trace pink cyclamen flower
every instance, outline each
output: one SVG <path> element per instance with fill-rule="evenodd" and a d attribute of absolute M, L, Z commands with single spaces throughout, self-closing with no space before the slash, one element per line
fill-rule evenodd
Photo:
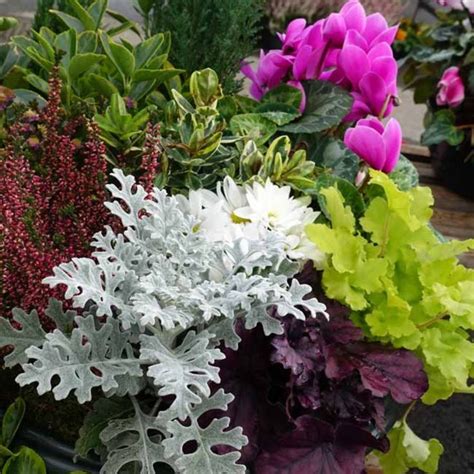
<path fill-rule="evenodd" d="M 457 107 L 465 100 L 465 87 L 462 79 L 460 76 L 458 67 L 451 67 L 446 70 L 438 84 L 439 91 L 436 99 L 437 105 L 442 106 Z"/>
<path fill-rule="evenodd" d="M 273 88 L 277 87 L 281 83 L 291 67 L 293 63 L 292 58 L 283 54 L 281 50 L 272 50 L 265 54 L 262 50 L 256 72 L 248 62 L 241 67 L 241 72 L 252 81 L 250 92 L 255 99 L 260 100 L 266 92 Z"/>
<path fill-rule="evenodd" d="M 474 15 L 474 0 L 437 0 L 437 3 L 442 6 L 448 7 L 457 10 L 463 10 L 467 8 L 470 13 Z"/>
<path fill-rule="evenodd" d="M 347 130 L 344 139 L 346 146 L 356 154 L 372 168 L 388 173 L 392 172 L 396 166 L 400 156 L 402 141 L 402 131 L 399 122 L 392 117 L 385 127 L 380 120 L 373 118 L 358 120 L 356 126 Z"/>
<path fill-rule="evenodd" d="M 386 117 L 392 113 L 394 98 L 398 95 L 397 86 L 398 67 L 391 48 L 387 43 L 379 43 L 367 53 L 360 47 L 353 45 L 348 45 L 343 48 L 339 56 L 339 67 L 344 72 L 344 76 L 349 80 L 352 86 L 354 101 L 354 106 L 346 121 L 357 120 L 370 114 L 380 117 Z"/>

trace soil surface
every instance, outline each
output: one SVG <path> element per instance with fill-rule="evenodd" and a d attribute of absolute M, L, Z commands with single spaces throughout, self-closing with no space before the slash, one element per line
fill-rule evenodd
<path fill-rule="evenodd" d="M 423 439 L 438 438 L 445 448 L 445 452 L 441 459 L 438 474 L 474 474 L 474 452 L 473 448 L 474 434 L 474 397 L 470 395 L 456 395 L 449 400 L 439 402 L 434 406 L 417 405 L 409 417 L 409 426 Z"/>

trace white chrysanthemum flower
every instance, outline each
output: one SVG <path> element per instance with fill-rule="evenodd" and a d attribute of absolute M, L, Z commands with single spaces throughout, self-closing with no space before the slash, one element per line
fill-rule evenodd
<path fill-rule="evenodd" d="M 280 187 L 274 184 L 269 180 L 263 185 L 257 182 L 244 186 L 238 186 L 230 177 L 226 177 L 223 182 L 218 184 L 216 193 L 207 190 L 191 191 L 185 207 L 196 218 L 199 228 L 209 240 L 216 241 L 232 242 L 240 238 L 244 238 L 248 240 L 258 240 L 264 238 L 265 234 L 270 231 L 279 233 L 284 236 L 287 246 L 287 253 L 290 258 L 297 260 L 303 260 L 310 259 L 317 263 L 322 261 L 323 255 L 311 241 L 306 236 L 304 227 L 314 222 L 320 213 L 312 210 L 309 206 L 311 199 L 307 198 L 294 199 L 291 195 L 291 190 L 290 186 Z"/>

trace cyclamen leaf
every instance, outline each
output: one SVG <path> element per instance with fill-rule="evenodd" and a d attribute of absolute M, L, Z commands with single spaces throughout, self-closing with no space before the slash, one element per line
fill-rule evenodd
<path fill-rule="evenodd" d="M 191 330 L 186 336 L 181 344 L 177 347 L 172 349 L 163 344 L 157 336 L 142 335 L 140 339 L 141 343 L 141 358 L 151 362 L 147 375 L 153 379 L 155 385 L 159 388 L 158 392 L 159 396 L 175 396 L 175 399 L 169 409 L 162 413 L 162 417 L 166 416 L 170 420 L 176 418 L 184 420 L 188 417 L 193 404 L 198 404 L 210 396 L 209 382 L 218 383 L 220 380 L 217 367 L 210 365 L 217 360 L 223 359 L 224 355 L 218 349 L 210 348 L 212 335 L 205 332 L 197 334 Z"/>
<path fill-rule="evenodd" d="M 101 474 L 117 474 L 124 466 L 136 465 L 140 466 L 140 474 L 155 474 L 155 464 L 160 463 L 169 464 L 169 462 L 164 456 L 164 452 L 163 447 L 159 444 L 161 441 L 161 437 L 156 435 L 156 432 L 163 432 L 164 428 L 158 423 L 156 417 L 150 416 L 144 413 L 136 401 L 134 401 L 135 413 L 131 418 L 110 421 L 108 425 L 100 434 L 100 439 L 108 449 L 108 454 L 107 459 L 101 470 Z"/>
<path fill-rule="evenodd" d="M 42 345 L 45 339 L 46 334 L 41 325 L 37 312 L 33 310 L 29 315 L 20 309 L 13 309 L 13 321 L 0 317 L 0 348 L 9 347 L 13 347 L 13 351 L 4 357 L 6 367 L 13 367 L 19 364 L 23 364 L 28 361 L 28 357 L 26 353 L 27 349 L 33 346 L 38 347 Z M 21 326 L 21 330 L 15 327 L 14 322 Z"/>
<path fill-rule="evenodd" d="M 215 474 L 244 474 L 246 470 L 245 466 L 236 463 L 241 455 L 237 452 L 247 443 L 247 438 L 243 436 L 241 427 L 228 430 L 230 418 L 223 418 L 213 419 L 206 427 L 202 427 L 198 421 L 202 415 L 210 411 L 220 410 L 225 412 L 228 405 L 233 399 L 233 395 L 225 394 L 223 390 L 219 390 L 211 397 L 205 400 L 191 411 L 187 425 L 183 425 L 179 420 L 170 421 L 167 425 L 167 430 L 171 436 L 163 441 L 166 458 L 174 461 L 179 472 Z M 237 451 L 224 454 L 217 454 L 212 450 L 221 445 L 229 446 Z M 191 442 L 196 442 L 196 449 L 191 453 L 186 452 L 185 445 Z"/>
<path fill-rule="evenodd" d="M 46 335 L 46 340 L 41 348 L 33 346 L 26 350 L 26 355 L 34 361 L 23 365 L 24 372 L 17 377 L 16 381 L 22 386 L 33 383 L 38 383 L 37 391 L 41 395 L 52 390 L 57 400 L 65 399 L 72 390 L 79 402 L 84 403 L 92 398 L 92 388 L 101 387 L 103 391 L 109 394 L 135 392 L 136 388 L 133 378 L 143 376 L 138 360 L 133 357 L 129 349 L 128 334 L 120 330 L 118 322 L 104 324 L 100 329 L 96 330 L 93 316 L 75 318 L 77 326 L 69 338 L 58 330 Z M 59 377 L 59 382 L 53 389 L 52 382 L 55 377 Z"/>
<path fill-rule="evenodd" d="M 389 452 L 383 455 L 379 454 L 381 464 L 385 472 L 392 474 L 405 474 L 409 469 L 414 468 L 420 469 L 429 474 L 436 474 L 438 471 L 438 465 L 440 457 L 444 450 L 440 442 L 435 439 L 425 441 L 416 436 L 414 432 L 409 427 L 405 421 L 398 422 L 389 434 L 390 443 L 391 447 Z"/>

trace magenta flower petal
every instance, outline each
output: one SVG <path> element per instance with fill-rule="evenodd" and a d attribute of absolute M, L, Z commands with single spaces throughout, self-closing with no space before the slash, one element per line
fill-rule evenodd
<path fill-rule="evenodd" d="M 242 74 L 254 82 L 257 81 L 257 77 L 255 72 L 251 65 L 248 63 L 243 63 L 240 70 Z"/>
<path fill-rule="evenodd" d="M 354 101 L 352 108 L 348 115 L 342 120 L 347 123 L 357 121 L 365 117 L 370 113 L 370 109 L 363 97 L 360 93 L 354 92 L 352 94 Z"/>
<path fill-rule="evenodd" d="M 302 84 L 298 81 L 289 81 L 288 84 L 289 85 L 301 91 L 302 93 L 302 98 L 299 109 L 301 113 L 303 113 L 306 107 L 306 103 L 307 99 L 306 97 L 306 93 Z"/>
<path fill-rule="evenodd" d="M 398 25 L 390 28 L 381 33 L 376 38 L 372 40 L 371 45 L 372 46 L 373 46 L 380 43 L 385 43 L 389 45 L 393 44 L 395 40 L 399 27 Z"/>
<path fill-rule="evenodd" d="M 339 56 L 339 62 L 340 66 L 353 86 L 353 87 L 357 89 L 362 78 L 366 72 L 370 70 L 369 60 L 366 53 L 360 48 L 354 45 L 350 45 L 343 48 Z"/>
<path fill-rule="evenodd" d="M 355 30 L 349 30 L 347 33 L 346 38 L 344 44 L 344 48 L 350 45 L 358 46 L 360 48 L 365 51 L 368 51 L 369 48 L 367 40 L 357 31 Z"/>
<path fill-rule="evenodd" d="M 379 43 L 370 48 L 368 52 L 368 57 L 371 62 L 380 57 L 393 57 L 393 52 L 391 46 L 386 43 Z"/>
<path fill-rule="evenodd" d="M 264 90 L 256 83 L 252 83 L 252 84 L 250 87 L 250 93 L 252 97 L 259 101 L 260 101 L 264 94 Z"/>
<path fill-rule="evenodd" d="M 384 16 L 379 13 L 375 13 L 368 16 L 367 17 L 366 27 L 364 31 L 364 36 L 369 43 L 370 43 L 377 37 L 388 29 L 388 24 Z"/>
<path fill-rule="evenodd" d="M 341 15 L 343 15 L 345 19 L 347 30 L 354 29 L 360 32 L 365 31 L 367 19 L 365 10 L 358 0 L 355 1 L 350 1 L 345 4 L 341 10 Z"/>
<path fill-rule="evenodd" d="M 398 67 L 397 63 L 395 59 L 391 57 L 379 57 L 372 62 L 371 71 L 378 75 L 383 79 L 386 84 L 390 84 L 396 81 L 398 73 Z"/>
<path fill-rule="evenodd" d="M 378 75 L 370 71 L 369 73 L 365 74 L 360 83 L 360 89 L 363 96 L 370 108 L 373 115 L 378 116 L 381 114 L 387 99 L 388 89 L 384 80 Z"/>
<path fill-rule="evenodd" d="M 347 32 L 346 23 L 344 18 L 341 14 L 333 13 L 325 20 L 323 28 L 323 36 L 326 41 L 331 41 L 334 45 L 338 46 L 342 46 Z"/>
<path fill-rule="evenodd" d="M 386 159 L 385 150 L 385 144 L 382 135 L 372 128 L 365 126 L 361 126 L 357 125 L 350 133 L 345 134 L 344 142 L 349 149 L 350 149 L 373 168 L 377 170 L 382 170 L 384 167 Z"/>
<path fill-rule="evenodd" d="M 402 131 L 401 127 L 399 123 L 396 119 L 392 118 L 387 124 L 383 133 L 383 138 L 385 143 L 386 153 L 386 160 L 383 169 L 384 173 L 391 173 L 395 168 L 397 164 L 400 157 L 402 142 Z"/>
<path fill-rule="evenodd" d="M 384 132 L 384 127 L 383 123 L 379 120 L 373 117 L 369 117 L 371 118 L 363 119 L 359 120 L 357 125 L 366 126 L 372 128 L 378 132 L 378 133 L 383 134 Z"/>
<path fill-rule="evenodd" d="M 299 49 L 294 62 L 293 67 L 293 75 L 296 80 L 299 81 L 307 79 L 306 75 L 310 60 L 313 53 L 312 49 L 309 45 L 305 45 Z"/>
<path fill-rule="evenodd" d="M 461 71 L 456 67 L 451 67 L 444 72 L 441 79 L 438 84 L 439 91 L 436 100 L 438 105 L 441 106 L 457 107 L 465 100 L 465 87 L 462 79 L 459 73 Z"/>

